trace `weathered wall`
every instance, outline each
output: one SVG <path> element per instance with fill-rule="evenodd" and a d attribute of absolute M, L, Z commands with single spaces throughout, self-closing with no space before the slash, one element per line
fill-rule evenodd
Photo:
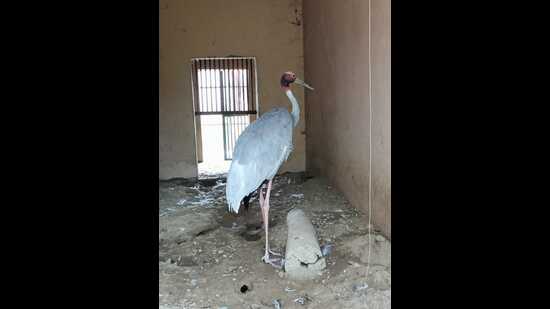
<path fill-rule="evenodd" d="M 260 114 L 276 106 L 290 107 L 287 97 L 280 91 L 279 82 L 281 74 L 288 70 L 294 71 L 298 76 L 303 76 L 303 41 L 301 19 L 301 0 L 192 0 L 160 0 L 159 39 L 159 179 L 166 179 L 176 177 L 196 177 L 197 173 L 194 124 L 190 75 L 190 59 L 196 57 L 223 56 L 233 55 L 246 56 L 255 56 L 257 61 Z M 302 112 L 302 121 L 294 132 L 295 149 L 287 162 L 281 168 L 280 172 L 305 170 L 305 137 L 303 133 L 305 126 L 304 116 Z M 304 90 L 295 86 L 293 89 L 304 111 Z"/>
<path fill-rule="evenodd" d="M 391 238 L 391 90 L 391 0 L 373 0 L 371 4 L 372 10 L 371 20 L 372 26 L 371 38 L 372 42 L 372 88 L 373 120 L 372 135 L 373 148 L 372 175 L 373 205 L 377 222 L 383 229 L 387 236 Z"/>
<path fill-rule="evenodd" d="M 352 204 L 368 213 L 369 187 L 369 133 L 370 127 L 369 118 L 369 30 L 372 37 L 372 126 L 372 217 L 375 225 L 382 230 L 385 235 L 391 238 L 390 115 L 390 0 L 372 0 L 371 30 L 369 27 L 369 0 L 347 0 L 343 1 L 321 0 L 304 0 L 304 43 L 305 77 L 317 90 L 306 94 L 307 150 L 307 169 L 309 173 L 327 176 L 345 195 Z"/>

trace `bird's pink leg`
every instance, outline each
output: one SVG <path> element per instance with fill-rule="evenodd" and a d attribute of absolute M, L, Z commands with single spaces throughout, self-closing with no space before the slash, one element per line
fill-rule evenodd
<path fill-rule="evenodd" d="M 266 185 L 263 185 L 258 189 L 259 193 L 259 199 L 260 207 L 262 215 L 262 222 L 263 224 L 264 216 L 264 202 L 265 200 L 263 194 L 263 190 L 265 186 Z"/>
<path fill-rule="evenodd" d="M 265 199 L 263 195 L 263 189 L 267 188 L 265 184 L 261 186 L 261 187 L 259 190 L 259 199 L 261 208 L 262 216 L 262 222 L 264 225 L 264 230 L 265 228 L 265 222 L 264 218 L 268 217 L 268 212 L 266 215 L 264 207 Z M 282 254 L 272 251 L 267 245 L 267 249 L 269 253 L 274 254 L 272 255 L 282 256 Z M 269 188 L 268 190 L 270 193 L 271 188 Z"/>
<path fill-rule="evenodd" d="M 268 183 L 267 191 L 265 199 L 263 203 L 262 210 L 266 241 L 265 246 L 265 254 L 263 258 L 262 258 L 264 262 L 268 263 L 277 268 L 282 268 L 282 259 L 274 259 L 270 258 L 269 253 L 273 253 L 269 248 L 268 236 L 269 224 L 269 200 L 272 182 L 271 179 Z"/>
<path fill-rule="evenodd" d="M 264 207 L 263 206 L 264 203 L 263 188 L 265 188 L 265 184 L 264 184 L 258 189 L 259 195 L 259 200 L 260 206 Z"/>
<path fill-rule="evenodd" d="M 265 228 L 265 220 L 266 216 L 264 206 L 265 200 L 263 194 L 263 189 L 267 187 L 266 186 L 265 184 L 261 186 L 259 190 L 259 200 L 261 208 L 262 216 L 262 222 L 264 226 L 264 230 Z M 279 253 L 273 251 L 268 248 L 268 252 L 274 255 L 281 256 L 283 255 Z M 270 187 L 269 190 L 270 192 Z M 268 213 L 267 216 L 268 218 Z"/>

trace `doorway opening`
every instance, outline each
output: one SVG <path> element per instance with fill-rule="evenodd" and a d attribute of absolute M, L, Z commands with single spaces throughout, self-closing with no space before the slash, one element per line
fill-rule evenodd
<path fill-rule="evenodd" d="M 195 114 L 196 151 L 199 177 L 219 176 L 227 173 L 231 162 L 235 145 L 238 138 L 247 126 L 256 119 L 258 112 L 256 70 L 255 57 L 226 57 L 224 58 L 198 58 L 192 59 L 192 66 L 193 98 Z"/>

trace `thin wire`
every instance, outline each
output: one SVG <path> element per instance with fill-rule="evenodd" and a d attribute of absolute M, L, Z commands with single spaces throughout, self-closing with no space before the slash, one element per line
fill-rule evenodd
<path fill-rule="evenodd" d="M 369 17 L 368 15 L 369 29 L 368 37 L 369 45 L 368 49 L 369 59 L 368 61 L 369 65 L 369 185 L 368 204 L 369 210 L 368 214 L 369 218 L 368 229 L 368 241 L 369 243 L 368 248 L 367 265 L 366 274 L 366 278 L 368 278 L 370 265 L 371 253 L 372 242 L 371 241 L 372 201 L 372 117 L 372 70 L 371 51 L 372 47 L 371 34 L 372 30 L 371 23 L 371 0 L 369 0 Z"/>
<path fill-rule="evenodd" d="M 387 2 L 389 7 L 388 11 L 390 12 L 388 18 L 389 20 L 388 24 L 389 30 L 388 36 L 391 38 L 391 0 Z M 390 61 L 390 66 L 391 64 L 391 39 L 390 39 L 388 43 L 389 47 L 388 48 L 388 61 Z M 391 166 L 390 162 L 391 158 L 391 153 L 388 155 L 390 156 L 386 162 L 388 162 L 387 165 L 389 173 L 390 177 L 391 175 Z M 385 199 L 386 205 L 387 206 L 388 200 L 387 196 L 388 192 L 387 188 L 388 186 L 388 182 L 386 182 L 385 189 Z M 387 216 L 388 218 L 388 212 L 386 207 L 385 216 L 385 221 L 386 231 L 388 226 L 389 226 Z M 391 96 L 390 87 L 390 82 L 392 81 L 390 81 L 386 84 L 387 86 L 387 93 Z M 388 135 L 392 136 L 391 135 L 391 125 L 388 125 Z M 391 268 L 391 258 L 388 263 Z M 388 245 L 387 242 L 384 242 L 387 249 Z M 391 121 L 391 116 L 390 119 Z M 391 228 L 390 231 L 391 233 Z"/>

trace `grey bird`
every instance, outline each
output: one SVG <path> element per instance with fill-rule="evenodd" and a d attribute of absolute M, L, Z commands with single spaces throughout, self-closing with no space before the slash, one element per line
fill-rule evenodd
<path fill-rule="evenodd" d="M 281 269 L 283 262 L 283 258 L 271 258 L 270 253 L 277 256 L 282 256 L 281 254 L 274 252 L 269 249 L 268 231 L 269 227 L 269 200 L 273 179 L 280 167 L 288 158 L 293 148 L 292 138 L 293 128 L 297 126 L 300 116 L 300 110 L 299 105 L 290 88 L 290 84 L 294 82 L 308 89 L 314 89 L 298 78 L 293 72 L 285 72 L 282 76 L 280 82 L 281 89 L 285 92 L 292 106 L 291 112 L 284 108 L 275 108 L 264 114 L 245 129 L 237 140 L 227 178 L 226 191 L 226 198 L 230 211 L 237 213 L 243 201 L 246 209 L 251 195 L 258 189 L 259 199 L 265 233 L 265 253 L 261 260 Z M 265 196 L 263 190 L 266 189 Z"/>

